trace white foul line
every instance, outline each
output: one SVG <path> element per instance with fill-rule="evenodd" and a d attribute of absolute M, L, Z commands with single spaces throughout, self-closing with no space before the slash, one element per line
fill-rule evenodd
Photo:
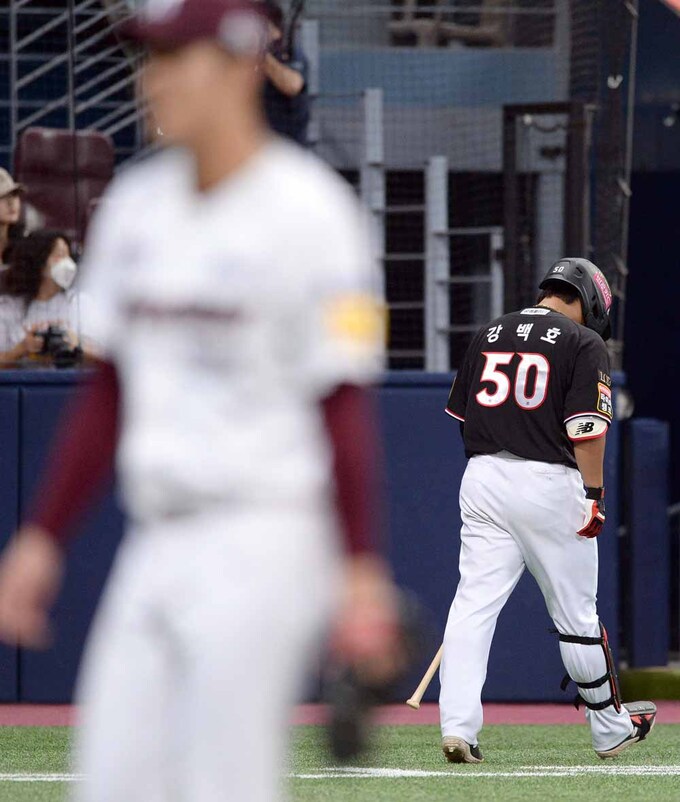
<path fill-rule="evenodd" d="M 29 783 L 69 783 L 79 781 L 83 779 L 83 775 L 73 774 L 46 774 L 0 773 L 0 782 Z"/>
<path fill-rule="evenodd" d="M 512 771 L 472 770 L 468 767 L 455 769 L 434 771 L 411 769 L 349 767 L 330 767 L 307 773 L 292 773 L 287 776 L 291 779 L 306 780 L 351 779 L 406 779 L 431 778 L 447 780 L 472 780 L 482 778 L 572 778 L 584 775 L 655 777 L 680 776 L 680 765 L 662 766 L 646 766 L 606 764 L 606 765 L 555 766 L 524 766 Z M 0 773 L 0 783 L 73 783 L 84 779 L 82 774 L 54 773 Z"/>
<path fill-rule="evenodd" d="M 331 767 L 313 773 L 293 773 L 288 776 L 293 779 L 315 780 L 328 779 L 385 779 L 432 778 L 458 780 L 484 778 L 521 778 L 576 777 L 586 774 L 612 776 L 680 776 L 680 766 L 648 766 L 588 765 L 586 766 L 555 766 L 551 767 L 535 766 L 520 767 L 513 771 L 480 771 L 467 768 L 445 771 L 436 771 L 384 768 Z"/>

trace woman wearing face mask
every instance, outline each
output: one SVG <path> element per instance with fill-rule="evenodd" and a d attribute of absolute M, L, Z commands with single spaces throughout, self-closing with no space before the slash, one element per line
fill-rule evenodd
<path fill-rule="evenodd" d="M 23 189 L 21 185 L 15 182 L 11 175 L 5 170 L 0 167 L 0 265 L 4 264 L 4 260 L 9 256 L 6 252 L 11 241 L 21 236 L 23 227 L 21 223 L 21 209 L 22 203 L 21 196 Z"/>
<path fill-rule="evenodd" d="M 58 327 L 64 331 L 71 346 L 78 345 L 80 325 L 80 296 L 72 286 L 78 269 L 72 258 L 67 238 L 58 231 L 36 231 L 15 243 L 11 250 L 8 268 L 0 277 L 0 364 L 12 364 L 26 357 L 40 353 L 43 347 L 43 338 L 37 334 L 51 325 Z"/>

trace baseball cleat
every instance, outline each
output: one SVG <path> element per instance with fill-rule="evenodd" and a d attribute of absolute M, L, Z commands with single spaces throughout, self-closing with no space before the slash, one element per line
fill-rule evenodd
<path fill-rule="evenodd" d="M 483 762 L 483 756 L 478 745 L 474 746 L 467 743 L 464 739 L 453 736 L 447 736 L 442 739 L 442 750 L 447 760 L 452 763 L 468 763 L 473 764 Z"/>
<path fill-rule="evenodd" d="M 605 759 L 617 757 L 622 752 L 629 747 L 644 740 L 651 731 L 654 726 L 657 713 L 657 709 L 655 704 L 651 702 L 636 702 L 624 705 L 630 714 L 634 729 L 633 733 L 616 746 L 608 750 L 595 752 L 601 759 Z"/>

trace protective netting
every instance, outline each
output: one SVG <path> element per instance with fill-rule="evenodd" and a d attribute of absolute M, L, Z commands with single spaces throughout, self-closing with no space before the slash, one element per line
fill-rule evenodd
<path fill-rule="evenodd" d="M 635 6 L 606 0 L 468 0 L 464 2 L 397 0 L 382 2 L 307 0 L 306 18 L 317 22 L 320 48 L 312 140 L 318 153 L 341 170 L 358 175 L 366 155 L 367 126 L 372 119 L 363 102 L 363 92 L 374 87 L 382 90 L 382 136 L 386 194 L 384 199 L 385 271 L 387 295 L 392 311 L 391 363 L 393 367 L 456 367 L 474 329 L 498 309 L 497 298 L 504 298 L 504 308 L 531 301 L 538 277 L 570 248 L 597 259 L 624 298 L 626 201 L 620 186 L 626 179 L 629 71 Z M 428 289 L 427 163 L 434 156 L 446 157 L 448 173 L 449 277 L 439 274 L 439 283 L 449 280 L 448 305 L 443 311 Z M 514 209 L 507 209 L 508 147 L 506 107 L 531 107 L 516 117 Z M 433 341 L 449 333 L 449 341 L 434 360 L 427 355 Z M 565 111 L 564 104 L 574 101 L 581 104 Z"/>
<path fill-rule="evenodd" d="M 492 316 L 531 300 L 539 276 L 568 250 L 592 256 L 612 280 L 622 316 L 625 291 L 628 200 L 630 60 L 634 38 L 637 0 L 310 0 L 283 2 L 290 20 L 302 6 L 294 36 L 309 58 L 312 117 L 309 135 L 314 150 L 354 183 L 372 213 L 391 316 L 390 367 L 444 370 L 456 368 L 474 330 Z M 0 158 L 8 165 L 17 131 L 37 113 L 37 125 L 96 129 L 112 136 L 118 162 L 142 147 L 134 97 L 134 64 L 106 28 L 112 17 L 137 4 L 135 0 L 12 0 L 0 12 Z M 43 66 L 45 70 L 27 82 L 25 77 Z M 18 58 L 11 48 L 23 39 Z"/>

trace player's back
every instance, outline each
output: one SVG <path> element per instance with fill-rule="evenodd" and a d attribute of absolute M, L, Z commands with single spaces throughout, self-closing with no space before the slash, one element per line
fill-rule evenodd
<path fill-rule="evenodd" d="M 506 451 L 526 459 L 575 466 L 573 447 L 564 422 L 587 415 L 599 415 L 609 423 L 612 417 L 611 386 L 608 357 L 604 342 L 598 335 L 558 312 L 544 307 L 532 307 L 500 317 L 486 326 L 474 337 L 451 393 L 446 412 L 464 423 L 464 439 L 468 456 Z"/>

